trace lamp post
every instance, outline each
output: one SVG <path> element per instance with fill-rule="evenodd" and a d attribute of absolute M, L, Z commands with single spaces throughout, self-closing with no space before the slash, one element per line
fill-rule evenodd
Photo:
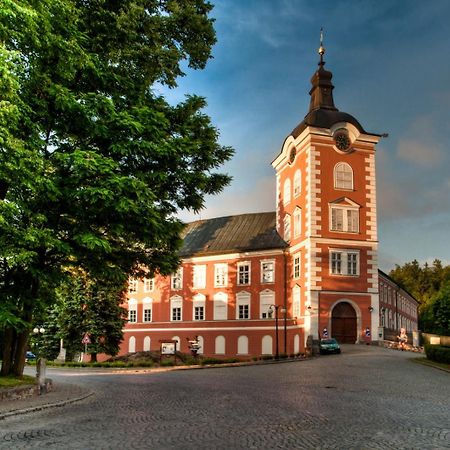
<path fill-rule="evenodd" d="M 276 352 L 275 357 L 278 361 L 279 357 L 279 350 L 278 321 L 278 310 L 282 307 L 281 312 L 286 312 L 286 310 L 280 305 L 275 305 L 273 304 L 269 306 L 269 311 L 271 315 L 274 310 L 275 312 L 275 332 Z"/>
<path fill-rule="evenodd" d="M 45 358 L 41 357 L 39 348 L 37 345 L 37 349 L 38 357 L 36 367 L 36 377 L 38 382 L 39 390 L 39 394 L 45 393 L 46 389 L 46 363 Z M 34 327 L 33 332 L 38 338 L 40 335 L 44 335 L 45 331 L 44 327 Z"/>

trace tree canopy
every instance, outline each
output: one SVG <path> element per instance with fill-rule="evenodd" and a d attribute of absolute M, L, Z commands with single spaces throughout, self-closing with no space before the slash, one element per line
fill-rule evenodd
<path fill-rule="evenodd" d="M 190 68 L 202 69 L 210 57 L 215 38 L 210 4 L 202 0 L 3 0 L 0 12 L 0 218 L 0 327 L 4 329 L 2 374 L 22 373 L 25 348 L 33 311 L 53 301 L 55 289 L 71 265 L 81 267 L 93 279 L 123 283 L 130 274 L 141 275 L 146 271 L 168 274 L 177 267 L 182 223 L 174 216 L 179 209 L 202 209 L 204 195 L 218 193 L 231 179 L 217 169 L 234 154 L 231 148 L 220 145 L 218 132 L 204 112 L 205 100 L 193 95 L 174 107 L 152 89 L 156 82 L 174 88 L 185 60 Z"/>
<path fill-rule="evenodd" d="M 422 267 L 416 259 L 401 266 L 397 265 L 389 274 L 400 286 L 412 294 L 420 302 L 419 311 L 419 325 L 422 331 L 433 333 L 450 335 L 450 288 L 450 266 L 443 266 L 441 260 L 435 259 L 431 266 L 426 262 Z"/>

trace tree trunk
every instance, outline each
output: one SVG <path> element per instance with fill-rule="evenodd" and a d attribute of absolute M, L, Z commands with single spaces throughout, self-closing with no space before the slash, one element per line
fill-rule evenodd
<path fill-rule="evenodd" d="M 29 332 L 27 329 L 18 333 L 17 336 L 15 349 L 13 362 L 12 369 L 12 374 L 16 376 L 22 376 L 25 364 L 25 355 L 28 342 Z"/>
<path fill-rule="evenodd" d="M 15 329 L 7 327 L 4 333 L 4 338 L 2 356 L 3 357 L 1 370 L 0 375 L 5 376 L 11 375 L 12 365 L 13 361 L 15 334 Z"/>

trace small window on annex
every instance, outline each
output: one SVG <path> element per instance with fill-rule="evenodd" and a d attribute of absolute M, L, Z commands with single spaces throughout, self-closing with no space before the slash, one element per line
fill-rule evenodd
<path fill-rule="evenodd" d="M 251 280 L 250 275 L 250 271 L 251 267 L 250 262 L 241 262 L 237 264 L 237 284 L 240 285 L 249 285 Z"/>
<path fill-rule="evenodd" d="M 206 297 L 202 294 L 198 294 L 193 297 L 193 319 L 194 321 L 198 321 L 205 320 L 205 307 Z"/>
<path fill-rule="evenodd" d="M 228 265 L 225 263 L 221 263 L 219 264 L 215 264 L 214 267 L 214 286 L 217 287 L 223 287 L 227 286 L 228 269 Z"/>
<path fill-rule="evenodd" d="M 335 165 L 334 171 L 334 186 L 336 189 L 353 190 L 353 171 L 350 165 L 346 163 L 342 162 Z"/>
<path fill-rule="evenodd" d="M 178 290 L 182 289 L 183 277 L 183 268 L 181 267 L 180 266 L 176 272 L 172 274 L 171 280 L 171 284 L 172 290 Z"/>
<path fill-rule="evenodd" d="M 143 301 L 143 321 L 146 322 L 151 322 L 152 320 L 152 302 L 153 302 L 151 298 L 145 298 Z"/>
<path fill-rule="evenodd" d="M 154 278 L 144 278 L 144 292 L 152 292 L 154 289 Z"/>
<path fill-rule="evenodd" d="M 128 322 L 131 323 L 136 323 L 137 321 L 137 300 L 133 299 L 129 299 L 131 300 L 128 300 Z"/>
<path fill-rule="evenodd" d="M 204 289 L 206 286 L 206 265 L 199 265 L 193 267 L 193 288 L 200 289 Z"/>
<path fill-rule="evenodd" d="M 261 264 L 261 282 L 264 283 L 274 283 L 275 279 L 275 262 L 273 261 L 262 261 Z"/>
<path fill-rule="evenodd" d="M 171 298 L 171 321 L 181 321 L 182 319 L 182 298 L 178 296 Z"/>
<path fill-rule="evenodd" d="M 294 279 L 298 279 L 300 277 L 301 273 L 301 257 L 299 253 L 294 255 L 293 256 L 293 277 Z"/>
<path fill-rule="evenodd" d="M 236 319 L 249 319 L 250 317 L 250 294 L 246 292 L 241 292 L 236 295 Z"/>

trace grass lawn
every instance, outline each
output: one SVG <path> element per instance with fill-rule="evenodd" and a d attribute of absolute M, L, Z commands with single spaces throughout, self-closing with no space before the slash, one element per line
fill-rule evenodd
<path fill-rule="evenodd" d="M 21 377 L 6 376 L 8 377 L 0 377 L 0 389 L 5 388 L 14 387 L 22 385 L 28 385 L 37 383 L 35 377 L 25 375 Z"/>

